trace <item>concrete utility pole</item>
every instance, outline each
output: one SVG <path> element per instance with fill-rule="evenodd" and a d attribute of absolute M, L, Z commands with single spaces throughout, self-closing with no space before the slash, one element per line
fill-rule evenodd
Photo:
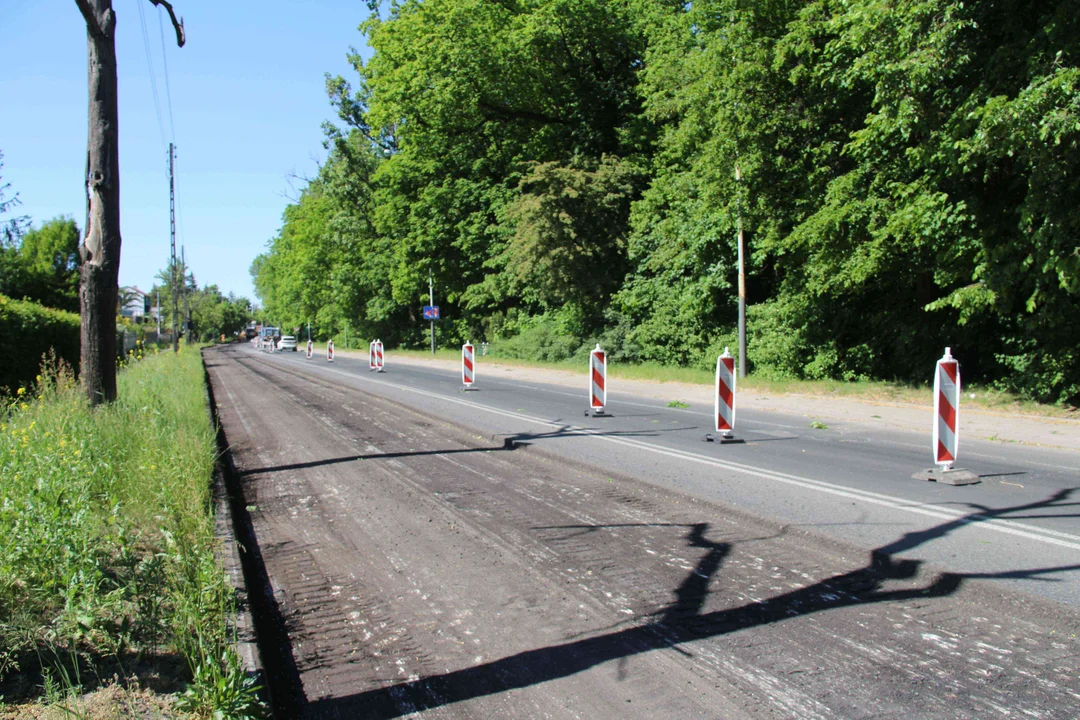
<path fill-rule="evenodd" d="M 178 352 L 179 346 L 178 302 L 177 267 L 175 228 L 175 206 L 174 169 L 175 147 L 171 142 L 169 148 L 169 183 L 170 205 L 170 277 L 172 308 L 172 341 L 174 353 Z"/>
<path fill-rule="evenodd" d="M 434 356 L 435 353 L 436 346 L 435 341 L 435 326 L 434 315 L 430 322 L 431 324 L 431 351 Z M 429 305 L 434 309 L 435 303 L 433 292 L 433 282 L 431 273 L 429 270 Z"/>
<path fill-rule="evenodd" d="M 741 186 L 741 173 L 738 164 L 736 164 L 737 197 L 736 197 L 738 232 L 738 249 L 737 253 L 738 261 L 738 344 L 739 379 L 746 377 L 746 321 L 745 308 L 746 292 L 744 250 L 744 235 L 742 223 L 741 208 L 742 191 Z"/>

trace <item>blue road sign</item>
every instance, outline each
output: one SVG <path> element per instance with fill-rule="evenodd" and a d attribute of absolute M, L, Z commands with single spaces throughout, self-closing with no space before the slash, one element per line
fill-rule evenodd
<path fill-rule="evenodd" d="M 423 306 L 423 320 L 440 320 L 440 310 L 438 306 Z"/>

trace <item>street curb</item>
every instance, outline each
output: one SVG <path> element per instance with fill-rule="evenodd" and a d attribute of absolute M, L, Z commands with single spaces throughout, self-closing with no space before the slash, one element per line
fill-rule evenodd
<path fill-rule="evenodd" d="M 288 638 L 283 617 L 267 573 L 245 498 L 243 489 L 218 412 L 218 407 L 204 352 L 203 357 L 204 380 L 209 401 L 209 410 L 218 445 L 218 456 L 215 463 L 215 486 L 220 481 L 221 492 L 215 494 L 215 505 L 225 531 L 221 541 L 227 549 L 225 563 L 238 589 L 243 587 L 242 604 L 237 621 L 238 641 L 242 624 L 251 629 L 250 639 L 244 639 L 245 647 L 237 647 L 247 673 L 255 673 L 260 698 L 268 705 L 270 717 L 298 717 L 302 703 L 302 690 L 294 661 L 288 647 Z"/>
<path fill-rule="evenodd" d="M 209 420 L 214 431 L 218 452 L 214 462 L 212 492 L 214 515 L 214 534 L 220 545 L 216 552 L 234 591 L 237 603 L 235 622 L 235 646 L 246 676 L 255 679 L 263 701 L 268 700 L 265 688 L 265 672 L 260 658 L 247 585 L 245 580 L 241 558 L 241 549 L 235 530 L 233 514 L 230 509 L 230 497 L 226 480 L 225 455 L 222 451 L 223 434 L 217 412 L 217 405 L 203 356 L 203 368 Z"/>

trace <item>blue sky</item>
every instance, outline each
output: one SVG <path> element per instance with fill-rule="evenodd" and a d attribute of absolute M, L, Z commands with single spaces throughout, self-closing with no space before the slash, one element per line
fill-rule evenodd
<path fill-rule="evenodd" d="M 368 15 L 363 0 L 324 0 L 245 2 L 172 0 L 186 27 L 188 44 L 178 49 L 167 14 L 145 0 L 112 0 L 118 18 L 117 39 L 119 85 L 122 251 L 119 283 L 149 289 L 157 272 L 166 266 L 169 250 L 167 153 L 157 119 L 138 5 L 142 2 L 157 83 L 166 145 L 172 135 L 177 146 L 178 244 L 185 244 L 188 264 L 200 286 L 209 284 L 255 299 L 248 267 L 280 227 L 282 210 L 303 184 L 290 175 L 313 176 L 324 155 L 321 122 L 336 119 L 324 91 L 324 73 L 341 74 L 355 84 L 356 77 L 346 59 L 350 46 L 366 49 L 357 27 Z M 0 44 L 0 150 L 5 155 L 0 173 L 23 203 L 17 212 L 30 215 L 35 225 L 59 215 L 71 215 L 82 229 L 86 217 L 82 180 L 86 152 L 87 72 L 85 24 L 73 0 L 2 0 L 3 40 Z M 170 132 L 158 14 L 163 19 L 174 132 Z"/>

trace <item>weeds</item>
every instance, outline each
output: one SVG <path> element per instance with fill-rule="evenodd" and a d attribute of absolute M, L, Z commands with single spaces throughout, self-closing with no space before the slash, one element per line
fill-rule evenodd
<path fill-rule="evenodd" d="M 673 400 L 667 403 L 667 407 L 671 408 L 684 409 L 691 407 L 689 404 L 679 400 Z"/>
<path fill-rule="evenodd" d="M 232 595 L 216 557 L 209 491 L 217 445 L 207 414 L 200 355 L 196 352 L 155 355 L 138 350 L 118 377 L 118 402 L 92 410 L 85 402 L 69 368 L 55 361 L 49 362 L 32 390 L 22 389 L 0 407 L 0 681 L 17 672 L 40 675 L 45 696 L 81 685 L 80 658 L 92 667 L 96 658 L 120 664 L 179 654 L 192 672 L 193 712 L 207 716 L 220 709 L 216 702 L 239 708 L 222 687 L 241 697 L 250 690 L 232 669 L 237 660 L 231 642 Z M 248 706 L 248 715 L 257 714 L 257 700 Z"/>

